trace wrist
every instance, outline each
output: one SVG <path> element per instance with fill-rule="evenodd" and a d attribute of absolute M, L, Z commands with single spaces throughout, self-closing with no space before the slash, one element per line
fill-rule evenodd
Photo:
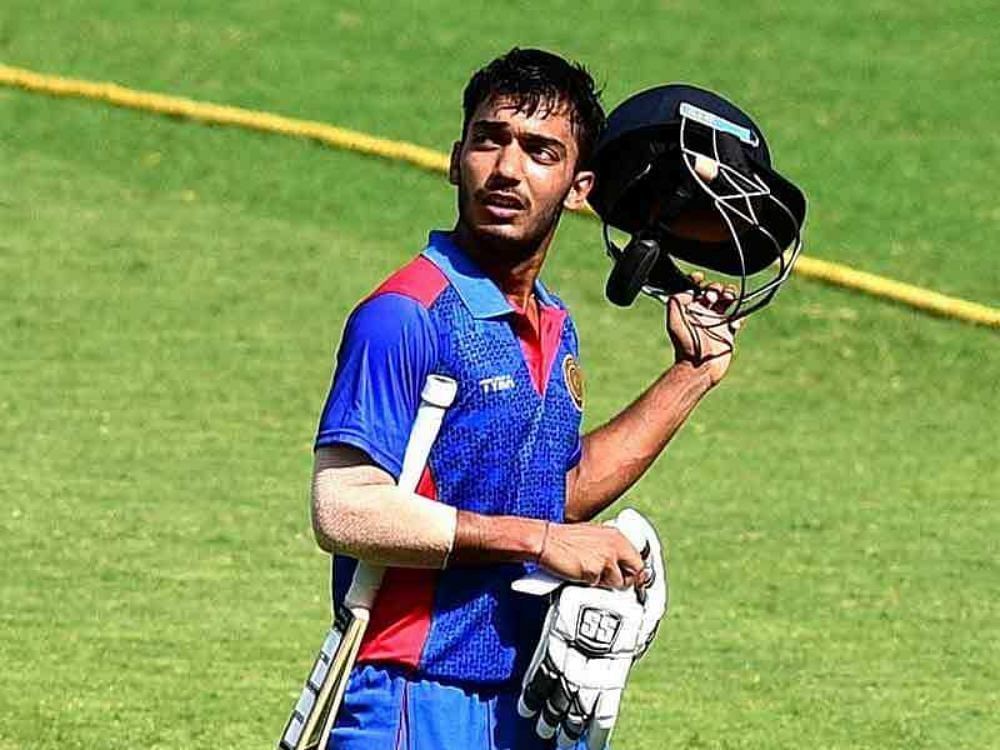
<path fill-rule="evenodd" d="M 537 565 L 541 565 L 546 549 L 546 545 L 551 527 L 551 522 L 545 520 L 544 525 L 544 530 L 539 544 L 537 549 L 537 553 L 534 555 L 533 560 Z"/>
<path fill-rule="evenodd" d="M 691 387 L 696 390 L 706 394 L 716 383 L 711 374 L 709 362 L 698 364 L 679 356 L 668 371 L 668 376 Z"/>
<path fill-rule="evenodd" d="M 548 523 L 540 520 L 513 516 L 487 516 L 465 511 L 458 511 L 453 549 L 448 562 L 455 564 L 480 564 L 522 562 L 537 562 L 543 553 L 548 532 Z"/>

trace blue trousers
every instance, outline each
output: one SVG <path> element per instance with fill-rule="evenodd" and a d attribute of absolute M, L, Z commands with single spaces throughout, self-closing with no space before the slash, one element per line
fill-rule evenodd
<path fill-rule="evenodd" d="M 408 677 L 404 671 L 381 665 L 365 665 L 355 668 L 349 680 L 342 707 L 326 750 L 551 750 L 556 747 L 555 740 L 543 741 L 534 732 L 535 720 L 521 718 L 516 711 L 518 692 L 510 690 L 475 689 Z"/>

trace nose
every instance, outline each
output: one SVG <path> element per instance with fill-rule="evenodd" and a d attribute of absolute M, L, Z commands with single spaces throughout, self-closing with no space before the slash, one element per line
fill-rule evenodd
<path fill-rule="evenodd" d="M 496 181 L 501 181 L 508 184 L 521 182 L 521 154 L 515 144 L 508 144 L 498 149 L 491 176 Z"/>

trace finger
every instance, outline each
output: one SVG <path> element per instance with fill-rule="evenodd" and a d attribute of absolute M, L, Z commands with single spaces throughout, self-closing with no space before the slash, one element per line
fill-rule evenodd
<path fill-rule="evenodd" d="M 583 725 L 573 724 L 571 729 L 567 719 L 563 726 L 559 731 L 557 738 L 557 747 L 563 750 L 574 747 L 581 738 L 583 731 Z"/>
<path fill-rule="evenodd" d="M 622 564 L 621 568 L 625 585 L 626 588 L 641 587 L 645 585 L 647 574 L 648 566 L 644 563 L 636 569 L 627 564 Z"/>
<path fill-rule="evenodd" d="M 559 732 L 557 740 L 558 747 L 563 748 L 571 747 L 577 743 L 582 736 L 586 726 L 586 719 L 583 715 L 576 713 L 571 709 L 564 720 Z"/>
<path fill-rule="evenodd" d="M 536 734 L 543 739 L 547 740 L 552 738 L 556 732 L 557 726 L 548 722 L 543 711 L 539 717 L 536 724 Z"/>
<path fill-rule="evenodd" d="M 640 589 L 648 587 L 652 582 L 652 569 L 647 565 L 646 565 L 635 575 L 635 586 Z"/>
<path fill-rule="evenodd" d="M 707 285 L 707 289 L 716 293 L 721 296 L 725 290 L 725 285 L 720 282 L 716 281 Z"/>
<path fill-rule="evenodd" d="M 703 283 L 705 278 L 705 274 L 699 271 L 696 271 L 691 273 L 689 277 L 690 279 L 696 287 L 700 287 Z"/>
<path fill-rule="evenodd" d="M 616 722 L 620 704 L 621 690 L 610 690 L 602 692 L 595 710 L 595 717 L 590 723 L 587 746 L 589 750 L 603 750 L 607 744 Z"/>
<path fill-rule="evenodd" d="M 582 737 L 590 717 L 589 710 L 584 706 L 581 694 L 585 691 L 581 690 L 574 695 L 563 722 L 556 742 L 560 748 L 571 747 Z"/>
<path fill-rule="evenodd" d="M 683 309 L 685 307 L 689 305 L 695 300 L 696 290 L 683 290 L 685 291 L 677 292 L 669 297 L 670 302 L 675 304 Z"/>
<path fill-rule="evenodd" d="M 621 565 L 616 561 L 607 565 L 604 570 L 601 578 L 600 585 L 607 588 L 620 589 L 628 587 Z"/>
<path fill-rule="evenodd" d="M 621 536 L 621 545 L 619 555 L 619 567 L 629 572 L 633 576 L 643 569 L 644 563 L 641 554 L 623 534 Z"/>
<path fill-rule="evenodd" d="M 733 304 L 737 298 L 738 292 L 735 286 L 731 284 L 727 284 L 723 289 L 720 303 L 724 305 L 724 309 L 728 309 Z"/>
<path fill-rule="evenodd" d="M 720 295 L 719 291 L 706 287 L 696 294 L 692 302 L 688 304 L 686 309 L 689 314 L 703 314 L 711 311 L 718 302 Z"/>
<path fill-rule="evenodd" d="M 697 302 L 710 308 L 714 306 L 722 296 L 723 288 L 721 284 L 714 282 L 704 287 L 701 294 L 697 297 Z"/>
<path fill-rule="evenodd" d="M 731 308 L 735 300 L 731 297 L 727 296 L 724 293 L 713 307 L 713 312 L 720 317 L 725 315 L 727 311 Z"/>
<path fill-rule="evenodd" d="M 593 723 L 594 715 L 602 693 L 601 689 L 581 687 L 576 696 L 572 706 L 563 722 L 563 729 L 567 739 L 578 732 L 577 741 L 583 736 L 588 734 Z"/>
<path fill-rule="evenodd" d="M 720 283 L 714 282 L 707 287 L 704 297 L 707 306 L 714 314 L 722 314 L 731 305 L 736 297 L 727 291 L 727 287 Z"/>
<path fill-rule="evenodd" d="M 620 569 L 621 584 L 614 588 L 623 589 L 633 588 L 638 585 L 642 574 L 642 569 L 629 568 L 623 565 Z"/>

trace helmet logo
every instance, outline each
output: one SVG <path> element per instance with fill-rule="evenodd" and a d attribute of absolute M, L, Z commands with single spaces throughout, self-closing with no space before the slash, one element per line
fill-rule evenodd
<path fill-rule="evenodd" d="M 700 123 L 715 130 L 729 133 L 755 149 L 759 144 L 759 137 L 750 129 L 736 124 L 715 114 L 697 107 L 686 102 L 682 102 L 679 107 L 679 112 L 681 116 Z"/>

